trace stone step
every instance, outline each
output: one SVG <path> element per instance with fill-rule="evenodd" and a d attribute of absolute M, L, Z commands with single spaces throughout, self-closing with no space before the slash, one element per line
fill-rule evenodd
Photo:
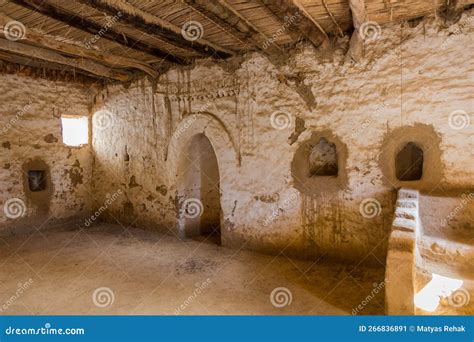
<path fill-rule="evenodd" d="M 408 189 L 403 188 L 398 191 L 398 198 L 401 199 L 414 199 L 418 200 L 419 196 L 419 192 L 418 190 Z"/>
<path fill-rule="evenodd" d="M 407 218 L 396 217 L 392 225 L 392 229 L 402 230 L 403 231 L 416 232 L 418 227 L 418 224 L 416 220 L 406 219 Z"/>
<path fill-rule="evenodd" d="M 411 220 L 417 220 L 418 218 L 418 210 L 415 208 L 411 208 L 397 207 L 396 211 L 395 212 L 395 217 L 397 218 L 401 218 Z"/>
<path fill-rule="evenodd" d="M 417 200 L 409 199 L 398 199 L 396 203 L 396 207 L 407 208 L 411 208 L 418 209 L 418 202 Z"/>

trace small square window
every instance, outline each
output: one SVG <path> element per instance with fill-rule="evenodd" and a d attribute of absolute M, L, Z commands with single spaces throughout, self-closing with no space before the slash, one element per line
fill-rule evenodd
<path fill-rule="evenodd" d="M 79 146 L 88 144 L 88 139 L 89 125 L 87 116 L 62 116 L 61 119 L 62 127 L 63 143 L 69 146 Z"/>
<path fill-rule="evenodd" d="M 45 171 L 43 170 L 32 170 L 28 171 L 28 182 L 29 190 L 33 192 L 42 191 L 46 189 L 46 182 Z"/>

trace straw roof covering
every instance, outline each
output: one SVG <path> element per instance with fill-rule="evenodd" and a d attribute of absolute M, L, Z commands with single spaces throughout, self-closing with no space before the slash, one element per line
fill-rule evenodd
<path fill-rule="evenodd" d="M 144 73 L 154 77 L 169 66 L 190 64 L 197 58 L 210 58 L 223 59 L 246 52 L 259 50 L 266 54 L 281 54 L 289 47 L 304 39 L 317 47 L 325 48 L 333 37 L 348 34 L 365 22 L 370 21 L 380 24 L 396 21 L 412 19 L 435 13 L 441 9 L 457 11 L 471 4 L 474 0 L 256 0 L 154 0 L 0 0 L 0 60 L 35 67 L 73 71 L 88 77 L 119 81 L 126 81 Z"/>

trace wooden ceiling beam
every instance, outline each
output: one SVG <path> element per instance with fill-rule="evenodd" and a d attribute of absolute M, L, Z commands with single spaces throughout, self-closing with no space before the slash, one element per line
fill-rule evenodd
<path fill-rule="evenodd" d="M 217 0 L 213 2 L 206 0 L 183 0 L 186 4 L 211 20 L 224 29 L 229 31 L 229 33 L 245 43 L 249 44 L 251 48 L 259 49 L 265 51 L 268 49 L 268 53 L 281 53 L 283 52 L 278 45 L 273 42 L 271 42 L 269 38 L 254 26 L 245 18 L 228 4 L 225 0 Z"/>
<path fill-rule="evenodd" d="M 267 8 L 282 24 L 287 30 L 300 32 L 305 37 L 316 47 L 328 43 L 328 37 L 325 31 L 309 13 L 295 0 L 259 0 L 259 2 Z"/>
<path fill-rule="evenodd" d="M 363 0 L 349 0 L 349 4 L 352 15 L 353 25 L 355 29 L 359 29 L 362 24 L 367 21 L 367 14 L 365 6 L 365 1 Z"/>
<path fill-rule="evenodd" d="M 133 38 L 125 35 L 123 33 L 114 31 L 111 27 L 106 30 L 105 31 L 103 26 L 93 21 L 66 10 L 47 0 L 9 0 L 12 2 L 23 7 L 41 14 L 75 28 L 94 35 L 98 35 L 101 37 L 114 42 L 131 49 L 145 53 L 163 60 L 179 64 L 187 64 L 186 60 L 177 56 L 172 55 L 160 49 L 151 46 Z"/>
<path fill-rule="evenodd" d="M 107 64 L 112 67 L 123 68 L 131 68 L 140 70 L 155 78 L 158 76 L 158 72 L 148 65 L 132 59 L 120 56 L 108 54 L 100 51 L 66 43 L 62 41 L 38 32 L 26 26 L 25 34 L 21 41 L 23 43 L 47 48 L 55 51 L 61 53 L 76 57 L 82 57 L 91 59 L 103 64 Z M 0 36 L 4 36 L 7 23 L 13 20 L 13 19 L 0 12 Z"/>
<path fill-rule="evenodd" d="M 180 48 L 194 51 L 207 56 L 215 56 L 221 58 L 227 58 L 235 53 L 228 49 L 213 43 L 202 38 L 190 41 L 183 36 L 180 28 L 150 13 L 144 11 L 123 1 L 118 0 L 78 0 L 78 2 L 110 15 L 116 15 L 119 11 L 121 15 L 119 20 L 143 32 L 156 36 L 160 39 Z"/>
<path fill-rule="evenodd" d="M 131 75 L 125 72 L 114 70 L 103 65 L 84 58 L 67 57 L 53 51 L 39 47 L 35 47 L 17 42 L 4 39 L 0 39 L 0 51 L 8 52 L 28 57 L 32 57 L 53 63 L 67 66 L 79 69 L 98 76 L 119 81 L 129 81 Z"/>
<path fill-rule="evenodd" d="M 38 59 L 33 58 L 0 51 L 0 60 L 9 63 L 13 65 L 17 65 L 25 67 L 29 67 L 38 70 L 43 69 L 57 71 L 61 73 L 66 72 L 72 76 L 77 75 L 84 76 L 88 79 L 95 82 L 103 79 L 95 75 L 91 74 L 82 70 L 72 67 L 64 65 L 58 64 L 53 63 Z"/>
<path fill-rule="evenodd" d="M 368 19 L 364 0 L 349 0 L 349 4 L 352 15 L 354 30 L 351 37 L 348 50 L 346 54 L 346 61 L 351 61 L 359 62 L 363 58 L 364 52 L 364 42 L 360 34 L 360 28 Z"/>

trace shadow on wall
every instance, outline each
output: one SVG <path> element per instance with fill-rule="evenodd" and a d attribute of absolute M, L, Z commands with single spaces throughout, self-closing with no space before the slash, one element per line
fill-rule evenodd
<path fill-rule="evenodd" d="M 218 164 L 214 149 L 209 140 L 204 134 L 197 134 L 190 138 L 190 139 L 181 152 L 177 177 L 179 205 L 179 222 L 180 234 L 185 237 L 191 237 L 206 236 L 216 243 L 220 244 L 221 207 L 220 200 L 220 184 Z"/>

